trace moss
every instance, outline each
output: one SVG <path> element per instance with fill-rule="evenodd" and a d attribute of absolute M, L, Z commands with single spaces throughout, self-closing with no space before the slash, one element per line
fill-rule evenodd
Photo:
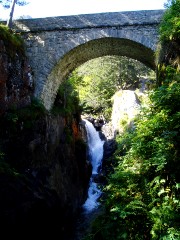
<path fill-rule="evenodd" d="M 33 99 L 31 105 L 20 109 L 14 108 L 9 109 L 0 119 L 0 123 L 2 127 L 3 131 L 1 133 L 1 137 L 6 136 L 7 138 L 7 133 L 9 137 L 17 136 L 20 132 L 20 130 L 30 130 L 33 128 L 36 121 L 46 116 L 47 113 L 46 110 L 42 104 L 42 103 L 35 99 Z"/>
<path fill-rule="evenodd" d="M 20 55 L 25 55 L 24 43 L 22 38 L 21 38 L 20 34 L 15 33 L 6 26 L 2 24 L 0 24 L 0 40 L 3 40 L 4 44 L 5 44 L 6 50 L 9 56 L 13 58 L 15 57 L 17 53 L 22 54 Z"/>
<path fill-rule="evenodd" d="M 72 129 L 70 129 L 67 125 L 64 130 L 65 138 L 66 143 L 71 144 L 73 142 Z"/>

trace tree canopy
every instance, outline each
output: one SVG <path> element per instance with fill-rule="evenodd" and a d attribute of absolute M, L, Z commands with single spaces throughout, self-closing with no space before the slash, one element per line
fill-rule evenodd
<path fill-rule="evenodd" d="M 180 38 L 180 0 L 168 0 L 167 4 L 165 5 L 167 9 L 165 13 L 159 29 L 160 30 L 160 34 L 161 40 L 176 40 Z"/>
<path fill-rule="evenodd" d="M 74 84 L 79 94 L 80 103 L 83 107 L 84 113 L 88 113 L 92 115 L 103 115 L 107 120 L 111 118 L 112 102 L 112 98 L 116 91 L 121 89 L 124 90 L 134 90 L 140 86 L 140 78 L 144 77 L 145 78 L 150 77 L 150 73 L 153 77 L 153 71 L 138 61 L 133 59 L 130 59 L 124 56 L 106 56 L 93 59 L 87 62 L 82 65 L 71 74 L 70 79 Z"/>
<path fill-rule="evenodd" d="M 12 28 L 12 22 L 15 6 L 16 4 L 20 6 L 24 6 L 28 4 L 28 2 L 27 1 L 19 0 L 0 0 L 0 5 L 1 3 L 3 7 L 9 9 L 10 9 L 10 14 L 7 22 L 7 26 L 10 28 Z"/>

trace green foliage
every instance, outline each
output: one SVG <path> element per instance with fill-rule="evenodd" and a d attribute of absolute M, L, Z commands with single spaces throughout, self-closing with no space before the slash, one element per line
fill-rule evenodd
<path fill-rule="evenodd" d="M 67 125 L 64 130 L 65 138 L 66 143 L 70 143 L 68 144 L 72 143 L 73 139 L 72 135 L 72 131 Z"/>
<path fill-rule="evenodd" d="M 78 92 L 75 85 L 77 79 L 75 80 L 76 75 L 72 77 L 62 83 L 59 87 L 54 105 L 51 111 L 54 114 L 60 114 L 63 116 L 67 116 L 72 117 L 72 115 L 77 116 L 80 114 L 81 110 L 80 106 L 79 105 L 79 99 Z"/>
<path fill-rule="evenodd" d="M 165 80 L 163 86 L 162 86 L 159 88 L 157 90 L 151 97 L 154 102 L 155 100 L 155 111 L 160 111 L 163 109 L 168 111 L 168 114 L 174 114 L 178 112 L 180 108 L 180 102 L 179 104 L 180 96 L 180 76 L 178 73 L 177 75 L 173 75 L 173 79 L 172 77 Z"/>
<path fill-rule="evenodd" d="M 16 136 L 19 132 L 19 131 L 23 129 L 26 130 L 31 130 L 37 120 L 45 116 L 46 112 L 46 110 L 44 106 L 39 100 L 34 98 L 35 99 L 32 99 L 31 105 L 28 106 L 20 109 L 12 108 L 7 112 L 6 113 L 4 117 L 1 117 L 0 122 L 1 120 L 1 126 L 4 126 L 4 129 L 7 129 L 9 136 Z M 8 129 L 7 127 L 8 125 Z"/>
<path fill-rule="evenodd" d="M 1 5 L 2 3 L 3 7 L 8 9 L 8 7 L 9 9 L 12 1 L 13 0 L 1 0 L 0 3 Z M 28 2 L 20 0 L 17 0 L 16 3 L 16 4 L 20 6 L 24 6 L 24 5 L 28 4 Z"/>
<path fill-rule="evenodd" d="M 1 3 L 4 8 L 9 8 L 11 3 L 11 0 L 1 0 L 0 3 L 0 5 Z"/>
<path fill-rule="evenodd" d="M 140 76 L 148 76 L 151 72 L 149 69 L 139 62 L 125 57 L 115 56 L 106 56 L 91 60 L 79 67 L 71 76 L 71 77 L 76 85 L 76 88 L 79 94 L 80 103 L 83 108 L 83 113 L 91 114 L 91 115 L 96 117 L 102 114 L 108 121 L 111 117 L 112 105 L 112 97 L 118 89 L 134 89 L 138 88 L 140 83 L 139 80 Z"/>
<path fill-rule="evenodd" d="M 25 128 L 29 128 L 33 127 L 34 123 L 39 119 L 45 116 L 46 112 L 47 113 L 45 108 L 42 102 L 39 100 L 35 98 L 33 98 L 30 105 L 24 108 L 20 109 L 17 111 L 18 119 L 21 123 L 22 121 L 24 122 L 24 126 Z"/>
<path fill-rule="evenodd" d="M 135 130 L 128 131 L 122 135 L 117 136 L 117 149 L 113 155 L 114 163 L 114 171 L 108 175 L 108 185 L 103 189 L 106 197 L 103 203 L 105 206 L 105 213 L 95 221 L 91 239 L 129 239 L 144 239 L 161 240 L 169 239 L 178 240 L 180 237 L 180 223 L 179 177 L 180 166 L 179 164 L 180 154 L 179 150 L 180 140 L 180 88 L 179 90 L 180 82 L 179 73 L 170 67 L 166 69 L 169 72 L 164 80 L 164 84 L 154 90 L 149 92 L 149 98 L 142 110 L 135 120 Z"/>
<path fill-rule="evenodd" d="M 7 51 L 9 56 L 14 57 L 15 57 L 16 53 L 19 53 L 24 55 L 24 47 L 23 40 L 20 35 L 15 33 L 12 31 L 6 26 L 2 24 L 0 24 L 0 39 L 3 40 L 4 43 L 6 47 L 6 51 Z"/>
<path fill-rule="evenodd" d="M 167 82 L 171 82 L 174 77 L 175 74 L 176 78 L 180 78 L 180 75 L 176 75 L 180 70 L 180 40 L 179 42 L 180 36 L 180 0 L 169 0 L 166 6 L 168 10 L 166 10 L 159 28 L 160 36 L 160 42 L 158 50 L 156 52 L 158 60 L 157 71 L 158 75 L 157 76 L 158 81 L 157 83 L 159 87 L 162 83 L 167 85 Z"/>
<path fill-rule="evenodd" d="M 163 17 L 163 19 L 160 25 L 159 31 L 160 31 L 161 40 L 175 40 L 179 38 L 180 38 L 180 10 L 179 12 L 180 6 L 180 0 L 169 0 L 167 4 L 166 5 L 167 9 Z"/>

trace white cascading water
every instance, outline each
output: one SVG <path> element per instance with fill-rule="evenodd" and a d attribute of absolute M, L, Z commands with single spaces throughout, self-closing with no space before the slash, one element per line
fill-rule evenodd
<path fill-rule="evenodd" d="M 86 212 L 90 212 L 99 206 L 98 200 L 101 194 L 101 192 L 96 182 L 94 182 L 94 177 L 99 174 L 98 173 L 100 169 L 102 163 L 103 153 L 103 149 L 104 141 L 101 140 L 99 134 L 94 127 L 92 123 L 85 119 L 83 120 L 87 123 L 85 125 L 87 133 L 88 147 L 89 158 L 92 165 L 92 176 L 91 176 L 89 188 L 88 193 L 88 197 L 86 201 L 83 206 L 83 208 L 85 211 Z"/>

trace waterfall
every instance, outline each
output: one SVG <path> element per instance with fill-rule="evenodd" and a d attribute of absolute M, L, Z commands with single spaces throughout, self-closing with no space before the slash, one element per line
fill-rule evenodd
<path fill-rule="evenodd" d="M 96 208 L 99 206 L 98 200 L 101 194 L 101 192 L 96 182 L 94 182 L 95 177 L 97 176 L 101 167 L 102 160 L 103 156 L 103 149 L 104 141 L 101 140 L 99 134 L 94 127 L 92 123 L 85 119 L 83 120 L 87 123 L 85 125 L 87 133 L 88 147 L 88 153 L 89 159 L 92 165 L 92 174 L 89 185 L 88 193 L 88 197 L 86 201 L 83 206 L 83 208 L 85 211 L 86 212 L 90 212 Z"/>

